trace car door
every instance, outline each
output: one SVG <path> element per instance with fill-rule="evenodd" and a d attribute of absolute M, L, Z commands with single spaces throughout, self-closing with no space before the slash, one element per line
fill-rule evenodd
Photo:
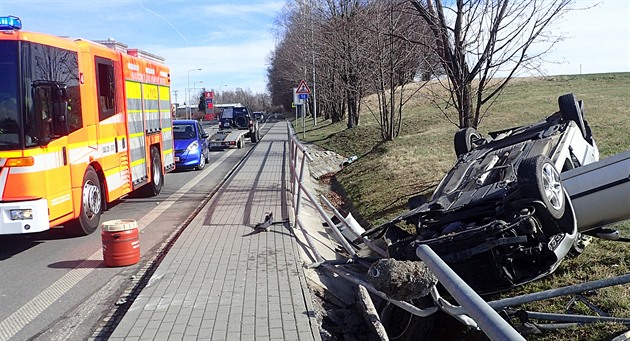
<path fill-rule="evenodd" d="M 209 134 L 205 132 L 205 131 L 201 124 L 197 122 L 198 140 L 201 147 L 202 153 L 205 157 L 207 155 L 208 147 L 208 140 Z"/>
<path fill-rule="evenodd" d="M 581 232 L 600 227 L 630 218 L 630 207 L 627 203 L 627 196 L 630 191 L 630 151 L 626 151 L 596 162 L 572 169 L 561 173 L 562 182 L 570 197 L 574 209 L 579 231 Z"/>

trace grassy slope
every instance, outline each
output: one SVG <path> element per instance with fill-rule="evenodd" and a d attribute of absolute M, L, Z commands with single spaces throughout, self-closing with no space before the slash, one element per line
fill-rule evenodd
<path fill-rule="evenodd" d="M 455 161 L 453 137 L 457 127 L 447 121 L 420 93 L 405 108 L 402 133 L 396 141 L 380 143 L 377 123 L 370 113 L 363 112 L 361 126 L 347 130 L 344 122 L 334 124 L 319 120 L 316 128 L 308 118 L 304 128 L 300 119 L 295 126 L 301 139 L 318 145 L 346 156 L 357 155 L 359 159 L 336 175 L 336 179 L 357 211 L 372 225 L 378 225 L 405 211 L 408 197 L 419 193 L 430 194 L 436 184 Z M 492 107 L 490 112 L 482 121 L 479 130 L 482 135 L 492 131 L 534 122 L 558 110 L 557 97 L 571 91 L 585 102 L 586 119 L 590 124 L 602 158 L 630 149 L 630 73 L 550 77 L 544 80 L 521 80 L 510 85 Z M 552 277 L 518 288 L 508 295 L 514 295 L 623 274 L 630 273 L 630 249 L 625 244 L 595 240 L 579 258 L 566 260 Z M 591 300 L 614 316 L 630 317 L 630 285 L 600 290 Z M 543 335 L 531 339 L 552 340 L 562 337 L 574 340 L 602 339 L 625 329 L 620 325 L 588 326 Z M 532 310 L 563 313 L 568 297 L 531 304 L 524 308 Z M 626 223 L 617 226 L 630 236 L 630 224 Z M 581 306 L 577 306 L 584 313 L 593 313 Z"/>

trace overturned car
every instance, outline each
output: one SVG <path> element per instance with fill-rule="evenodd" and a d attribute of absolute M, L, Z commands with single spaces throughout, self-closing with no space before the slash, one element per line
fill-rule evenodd
<path fill-rule="evenodd" d="M 472 128 L 462 129 L 455 134 L 454 143 L 458 160 L 438 185 L 431 198 L 389 222 L 368 231 L 364 235 L 372 237 L 384 237 L 388 243 L 387 251 L 390 257 L 399 260 L 419 260 L 416 251 L 418 244 L 428 244 L 458 275 L 480 294 L 500 292 L 537 279 L 552 273 L 571 250 L 579 250 L 578 243 L 580 233 L 571 199 L 561 180 L 561 173 L 599 160 L 599 153 L 588 124 L 585 120 L 582 102 L 577 100 L 573 93 L 558 97 L 559 111 L 540 122 L 491 133 L 485 138 Z"/>

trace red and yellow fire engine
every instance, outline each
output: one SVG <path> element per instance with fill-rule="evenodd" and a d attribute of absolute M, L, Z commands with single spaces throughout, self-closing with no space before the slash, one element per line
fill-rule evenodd
<path fill-rule="evenodd" d="M 170 77 L 168 68 L 159 57 L 137 50 L 132 50 L 114 41 L 94 42 L 81 39 L 75 40 L 38 33 L 22 31 L 21 21 L 15 17 L 1 17 L 0 25 L 0 234 L 18 234 L 44 231 L 60 224 L 74 234 L 90 234 L 98 227 L 101 214 L 109 203 L 139 189 L 151 196 L 160 193 L 166 172 L 174 169 L 172 122 L 170 110 Z"/>

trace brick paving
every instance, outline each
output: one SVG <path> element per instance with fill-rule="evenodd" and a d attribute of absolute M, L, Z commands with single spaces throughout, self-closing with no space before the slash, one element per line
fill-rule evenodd
<path fill-rule="evenodd" d="M 255 224 L 263 222 L 266 212 L 272 212 L 276 222 L 281 222 L 289 216 L 287 187 L 289 183 L 288 137 L 285 122 L 275 124 L 253 150 L 251 154 L 222 188 L 185 230 L 175 243 L 111 335 L 111 340 L 321 340 L 294 233 L 288 222 L 271 225 L 266 233 L 254 230 Z"/>

